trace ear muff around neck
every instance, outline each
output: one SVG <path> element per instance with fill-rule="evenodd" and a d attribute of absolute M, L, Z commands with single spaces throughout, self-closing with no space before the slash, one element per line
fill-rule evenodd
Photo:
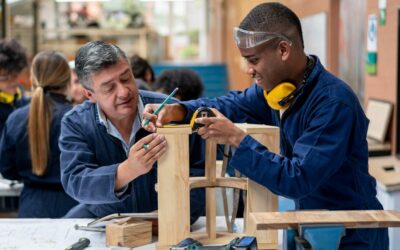
<path fill-rule="evenodd" d="M 17 92 L 14 94 L 12 94 L 0 91 L 0 103 L 10 104 L 14 102 L 16 100 L 20 100 L 22 97 L 22 93 L 20 89 L 18 88 L 17 87 Z"/>
<path fill-rule="evenodd" d="M 306 84 L 306 81 L 312 72 L 315 65 L 316 61 L 312 56 L 307 56 L 307 63 L 302 83 L 298 88 L 293 84 L 289 82 L 283 82 L 274 87 L 271 91 L 268 92 L 264 90 L 263 94 L 268 104 L 272 109 L 279 110 L 284 109 L 288 107 L 292 101 L 294 99 L 301 93 L 303 89 Z"/>
<path fill-rule="evenodd" d="M 279 110 L 283 109 L 288 107 L 292 98 L 290 98 L 286 100 L 288 97 L 293 96 L 292 94 L 296 89 L 295 85 L 291 83 L 287 82 L 283 82 L 276 86 L 270 91 L 268 92 L 264 90 L 264 96 L 268 104 L 272 109 Z"/>

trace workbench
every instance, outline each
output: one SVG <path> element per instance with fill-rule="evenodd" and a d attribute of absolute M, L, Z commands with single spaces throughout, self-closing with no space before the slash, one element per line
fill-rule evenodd
<path fill-rule="evenodd" d="M 400 211 L 400 160 L 393 156 L 386 157 L 369 157 L 369 171 L 372 176 L 376 178 L 377 184 L 377 197 L 378 199 L 386 210 L 395 210 Z M 400 239 L 400 228 L 390 228 L 389 233 L 390 245 L 389 250 L 394 250 L 399 249 L 397 243 L 395 239 Z"/>
<path fill-rule="evenodd" d="M 0 175 L 0 197 L 19 197 L 23 187 L 23 185 L 24 184 L 15 182 L 5 179 L 3 179 Z"/>
<path fill-rule="evenodd" d="M 19 197 L 23 187 L 23 184 L 21 183 L 4 179 L 0 176 L 0 218 L 5 216 L 8 217 L 10 212 L 15 212 L 18 208 Z"/>
<path fill-rule="evenodd" d="M 23 250 L 27 249 L 32 250 L 63 249 L 77 241 L 80 237 L 85 237 L 89 239 L 91 243 L 87 249 L 105 250 L 108 249 L 120 250 L 129 248 L 116 247 L 108 248 L 105 245 L 105 232 L 93 232 L 73 229 L 75 224 L 82 226 L 86 225 L 94 219 L 0 219 L 0 249 L 4 249 Z M 201 217 L 192 227 L 193 231 L 205 231 L 205 218 Z M 153 243 L 134 249 L 143 250 L 152 250 L 156 249 L 157 238 L 153 237 Z M 222 230 L 226 227 L 224 217 L 217 217 L 217 227 Z M 237 219 L 236 227 L 241 232 L 243 220 Z"/>

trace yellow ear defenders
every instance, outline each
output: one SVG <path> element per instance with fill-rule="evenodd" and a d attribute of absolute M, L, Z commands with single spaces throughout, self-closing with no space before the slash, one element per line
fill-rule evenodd
<path fill-rule="evenodd" d="M 304 84 L 303 84 L 298 88 L 296 89 L 295 85 L 291 83 L 287 82 L 284 82 L 276 86 L 270 91 L 268 92 L 264 90 L 264 96 L 267 101 L 268 104 L 272 109 L 279 110 L 287 108 L 292 100 L 299 94 Z"/>
<path fill-rule="evenodd" d="M 1 92 L 0 90 L 0 103 L 10 104 L 17 100 L 21 99 L 22 95 L 21 89 L 17 88 L 17 92 L 14 94 L 7 93 L 5 92 Z"/>
<path fill-rule="evenodd" d="M 268 92 L 264 90 L 263 94 L 268 104 L 272 109 L 279 110 L 287 108 L 292 100 L 298 96 L 301 92 L 305 85 L 307 79 L 311 73 L 315 65 L 315 59 L 311 56 L 307 56 L 307 63 L 306 68 L 304 74 L 303 82 L 301 84 L 298 88 L 293 84 L 289 82 L 284 82 L 277 85 L 272 90 Z"/>

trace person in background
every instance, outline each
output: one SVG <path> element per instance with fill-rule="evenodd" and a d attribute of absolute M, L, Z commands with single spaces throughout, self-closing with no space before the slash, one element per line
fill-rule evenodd
<path fill-rule="evenodd" d="M 80 104 L 86 100 L 86 98 L 84 94 L 84 89 L 82 85 L 79 81 L 75 70 L 75 63 L 74 61 L 70 61 L 69 64 L 71 71 L 71 88 L 70 93 L 72 100 L 73 104 L 76 105 Z"/>
<path fill-rule="evenodd" d="M 60 177 L 60 151 L 58 143 L 61 119 L 65 113 L 71 109 L 73 105 L 66 99 L 70 84 L 70 69 L 67 61 L 61 53 L 53 51 L 43 51 L 34 57 L 31 70 L 31 80 L 33 89 L 32 98 L 30 104 L 15 111 L 7 118 L 0 141 L 0 171 L 4 178 L 23 181 L 24 186 L 20 196 L 20 203 L 18 217 L 23 218 L 58 218 L 63 216 L 78 203 L 66 194 L 61 184 Z"/>
<path fill-rule="evenodd" d="M 155 75 L 153 70 L 148 61 L 141 57 L 137 55 L 133 55 L 130 59 L 130 63 L 131 67 L 138 89 L 151 91 L 152 89 L 153 91 L 153 84 L 155 80 Z"/>
<path fill-rule="evenodd" d="M 84 92 L 89 100 L 77 106 L 63 117 L 61 128 L 61 134 L 59 142 L 61 153 L 61 179 L 66 192 L 81 203 L 72 209 L 65 217 L 72 218 L 82 217 L 86 218 L 100 217 L 115 213 L 150 212 L 157 209 L 157 194 L 155 190 L 155 185 L 157 181 L 156 161 L 166 151 L 167 145 L 165 136 L 147 132 L 141 127 L 143 106 L 148 103 L 161 103 L 167 96 L 159 93 L 138 90 L 135 81 L 128 59 L 123 51 L 117 46 L 100 41 L 94 41 L 86 44 L 78 50 L 75 61 L 76 70 L 79 80 L 85 88 Z M 196 189 L 191 192 L 191 218 L 193 222 L 204 212 L 204 190 Z M 191 144 L 195 154 L 190 159 L 191 173 L 195 171 L 204 175 L 204 148 Z"/>
<path fill-rule="evenodd" d="M 230 162 L 241 173 L 277 194 L 294 200 L 296 210 L 383 210 L 382 206 L 376 196 L 376 180 L 368 173 L 368 147 L 366 137 L 369 122 L 355 94 L 347 84 L 326 70 L 317 56 L 305 54 L 301 24 L 297 15 L 287 7 L 279 3 L 269 2 L 258 5 L 250 11 L 234 31 L 235 42 L 242 56 L 247 62 L 247 72 L 256 82 L 244 91 L 231 92 L 227 95 L 213 99 L 202 99 L 167 105 L 156 116 L 151 113 L 158 105 L 149 105 L 145 107 L 144 117 L 153 121 L 146 128 L 151 131 L 155 131 L 155 123 L 158 127 L 165 122 L 187 120 L 199 106 L 214 107 L 215 117 L 197 118 L 196 122 L 204 124 L 197 132 L 201 137 L 223 144 L 229 144 L 236 148 Z M 345 235 L 341 240 L 339 249 L 353 250 L 357 249 L 384 250 L 388 249 L 388 228 L 373 228 L 371 229 L 346 229 Z M 271 125 L 279 126 L 280 130 L 280 154 L 274 153 L 237 127 L 232 121 Z"/>
<path fill-rule="evenodd" d="M 188 69 L 170 69 L 162 72 L 156 79 L 154 86 L 154 90 L 165 94 L 169 94 L 177 87 L 179 88 L 174 97 L 181 101 L 193 100 L 198 98 L 202 96 L 203 91 L 204 87 L 202 82 L 200 78 L 194 70 Z"/>
<path fill-rule="evenodd" d="M 25 97 L 23 89 L 16 80 L 18 76 L 27 65 L 27 57 L 24 49 L 16 40 L 12 39 L 4 39 L 0 41 L 0 133 L 8 117 L 15 109 L 23 106 L 29 103 L 29 98 Z"/>

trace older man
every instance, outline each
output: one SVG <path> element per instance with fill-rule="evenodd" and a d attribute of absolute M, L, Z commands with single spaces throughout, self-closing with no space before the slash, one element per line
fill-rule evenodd
<path fill-rule="evenodd" d="M 166 150 L 166 141 L 164 136 L 153 133 L 149 133 L 141 128 L 143 105 L 153 102 L 159 103 L 163 101 L 166 96 L 146 91 L 139 92 L 126 55 L 117 46 L 98 41 L 86 43 L 77 53 L 75 67 L 79 80 L 85 88 L 84 92 L 89 100 L 78 106 L 65 116 L 62 122 L 61 135 L 60 139 L 62 182 L 67 193 L 81 203 L 70 211 L 67 217 L 97 217 L 119 212 L 149 212 L 157 209 L 157 196 L 154 186 L 157 180 L 155 165 L 156 161 Z M 194 190 L 192 194 L 192 222 L 204 211 L 204 195 L 203 190 Z M 200 168 L 203 163 L 202 149 L 193 147 L 197 153 L 191 159 L 191 165 Z"/>

